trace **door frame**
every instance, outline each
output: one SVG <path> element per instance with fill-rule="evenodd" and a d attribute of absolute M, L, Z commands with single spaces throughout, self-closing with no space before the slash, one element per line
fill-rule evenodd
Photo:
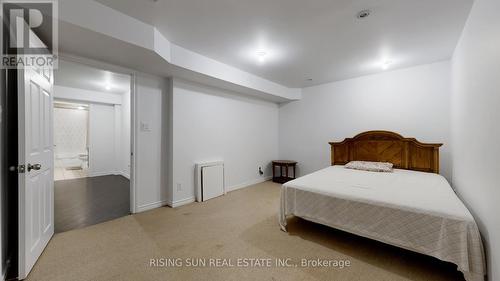
<path fill-rule="evenodd" d="M 1 247 L 6 247 L 5 268 L 2 268 L 5 274 L 6 280 L 18 277 L 19 237 L 19 194 L 18 190 L 19 182 L 19 177 L 17 172 L 10 169 L 18 166 L 18 92 L 17 69 L 5 69 L 6 79 L 6 86 L 4 90 L 6 91 L 6 99 L 4 111 L 5 123 L 5 130 L 6 136 L 3 151 L 5 151 L 5 161 L 3 169 L 9 170 L 6 173 L 7 176 L 4 182 L 6 185 L 2 187 L 6 189 L 6 197 L 4 201 L 7 203 L 6 209 L 6 222 L 7 229 L 6 236 L 3 241 L 8 242 Z"/>
<path fill-rule="evenodd" d="M 130 76 L 130 91 L 131 111 L 130 142 L 131 146 L 130 151 L 131 151 L 130 160 L 130 213 L 133 214 L 138 212 L 137 204 L 137 178 L 136 174 L 137 168 L 136 169 L 137 149 L 137 137 L 138 139 L 137 123 L 137 72 L 134 70 L 95 60 L 70 54 L 59 52 L 59 59 L 70 62 L 77 63 L 100 69 L 122 74 Z"/>

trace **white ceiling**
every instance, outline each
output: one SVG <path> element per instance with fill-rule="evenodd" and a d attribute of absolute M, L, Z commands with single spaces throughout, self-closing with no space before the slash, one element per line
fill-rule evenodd
<path fill-rule="evenodd" d="M 54 75 L 55 81 L 53 82 L 57 85 L 82 89 L 101 92 L 105 92 L 117 94 L 123 94 L 130 91 L 130 76 L 99 69 L 82 64 L 61 60 L 59 60 L 59 66 Z"/>
<path fill-rule="evenodd" d="M 171 42 L 222 62 L 290 87 L 303 87 L 365 75 L 382 71 L 381 64 L 386 61 L 392 61 L 389 69 L 393 69 L 445 60 L 451 57 L 472 5 L 472 0 L 261 0 L 97 0 L 103 4 L 157 27 Z M 372 13 L 367 19 L 358 20 L 355 14 L 364 9 L 370 9 Z M 257 53 L 263 49 L 267 54 L 264 63 L 258 62 Z"/>

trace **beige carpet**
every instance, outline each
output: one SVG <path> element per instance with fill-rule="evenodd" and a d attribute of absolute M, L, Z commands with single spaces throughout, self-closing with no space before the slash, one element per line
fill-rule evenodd
<path fill-rule="evenodd" d="M 30 274 L 28 280 L 70 281 L 75 280 L 285 280 L 458 280 L 464 280 L 453 265 L 430 258 L 295 218 L 289 220 L 289 233 L 281 232 L 277 220 L 280 185 L 267 182 L 229 193 L 225 196 L 202 203 L 195 203 L 174 209 L 166 207 L 81 229 L 55 235 Z M 296 267 L 236 267 L 237 258 L 270 258 L 273 262 L 277 258 L 291 258 Z M 350 260 L 351 265 L 342 269 L 333 266 L 318 268 L 299 266 L 302 258 L 309 259 Z M 150 258 L 181 258 L 184 266 L 154 267 L 149 266 Z M 230 260 L 234 267 L 209 267 L 209 258 L 218 258 Z M 206 267 L 187 267 L 185 258 L 205 258 Z"/>

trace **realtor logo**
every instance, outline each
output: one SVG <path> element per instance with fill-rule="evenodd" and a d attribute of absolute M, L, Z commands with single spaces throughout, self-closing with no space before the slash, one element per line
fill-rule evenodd
<path fill-rule="evenodd" d="M 0 5 L 2 20 L 1 37 L 1 68 L 18 68 L 33 67 L 41 69 L 46 68 L 54 69 L 57 65 L 57 55 L 58 45 L 57 36 L 58 32 L 57 27 L 57 0 L 31 0 L 26 1 L 16 0 L 0 0 Z"/>

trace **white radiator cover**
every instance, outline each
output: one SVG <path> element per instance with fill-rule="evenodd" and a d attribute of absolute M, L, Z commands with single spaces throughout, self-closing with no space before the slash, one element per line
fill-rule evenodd
<path fill-rule="evenodd" d="M 224 161 L 216 161 L 214 162 L 205 162 L 196 164 L 195 174 L 197 191 L 196 194 L 196 201 L 201 202 L 223 195 L 226 193 L 224 181 Z"/>

